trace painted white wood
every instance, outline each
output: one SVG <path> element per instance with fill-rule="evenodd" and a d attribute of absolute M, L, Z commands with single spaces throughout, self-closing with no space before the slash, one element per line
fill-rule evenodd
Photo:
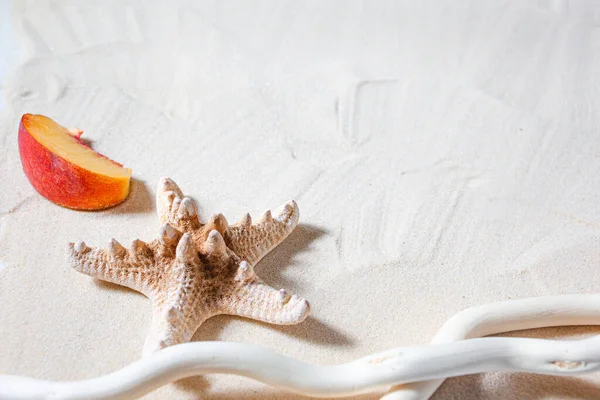
<path fill-rule="evenodd" d="M 517 338 L 472 338 L 500 332 L 546 326 L 600 324 L 600 295 L 564 295 L 493 303 L 464 310 L 453 317 L 443 326 L 430 345 L 392 349 L 344 364 L 327 366 L 307 364 L 266 349 L 247 344 L 228 342 L 194 342 L 169 347 L 139 360 L 120 370 L 97 378 L 70 382 L 53 382 L 12 375 L 0 375 L 0 399 L 128 399 L 138 397 L 172 381 L 199 374 L 226 373 L 249 377 L 279 388 L 302 394 L 319 397 L 333 397 L 357 394 L 384 389 L 395 384 L 430 380 L 425 383 L 389 393 L 384 399 L 428 398 L 439 385 L 443 378 L 468 374 L 497 371 L 524 372 L 552 375 L 576 375 L 600 370 L 600 336 L 572 341 Z"/>
<path fill-rule="evenodd" d="M 459 312 L 446 322 L 432 340 L 432 344 L 449 343 L 465 339 L 486 336 L 511 331 L 555 326 L 600 325 L 600 295 L 568 295 L 539 297 L 493 303 L 470 308 Z M 381 400 L 407 400 L 428 399 L 444 381 L 442 379 L 415 383 L 394 388 Z"/>

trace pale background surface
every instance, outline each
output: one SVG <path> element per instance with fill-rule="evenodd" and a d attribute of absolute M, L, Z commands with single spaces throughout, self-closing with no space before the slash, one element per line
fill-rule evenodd
<path fill-rule="evenodd" d="M 101 2 L 33 1 L 0 2 L 0 80 L 3 99 L 0 124 L 0 372 L 52 379 L 85 379 L 117 369 L 139 357 L 150 316 L 150 303 L 138 293 L 94 281 L 69 269 L 64 252 L 68 241 L 84 239 L 89 245 L 105 245 L 112 236 L 125 244 L 136 238 L 151 240 L 158 230 L 153 201 L 156 181 L 163 175 L 171 176 L 197 201 L 203 216 L 222 211 L 232 222 L 248 211 L 255 216 L 292 198 L 299 202 L 302 225 L 255 269 L 272 286 L 285 287 L 311 301 L 314 316 L 296 327 L 276 327 L 231 317 L 212 318 L 195 334 L 195 340 L 235 340 L 266 346 L 311 363 L 341 362 L 391 347 L 427 343 L 444 321 L 460 309 L 487 302 L 541 295 L 597 292 L 600 275 L 600 83 L 600 3 L 593 1 L 377 1 L 364 4 L 345 2 L 232 2 L 112 1 Z M 135 170 L 131 198 L 112 210 L 94 213 L 72 212 L 49 203 L 34 191 L 21 171 L 16 142 L 19 117 L 26 112 L 46 114 L 64 125 L 82 128 L 95 149 Z M 448 380 L 435 399 L 600 399 L 600 376 L 556 378 L 517 374 L 491 374 Z M 241 377 L 212 376 L 190 379 L 161 389 L 146 398 L 279 399 L 294 397 Z M 600 332 L 594 327 L 525 333 L 545 337 L 580 337 Z"/>

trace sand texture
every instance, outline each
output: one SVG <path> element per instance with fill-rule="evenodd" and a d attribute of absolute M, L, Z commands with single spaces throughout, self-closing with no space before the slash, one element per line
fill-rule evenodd
<path fill-rule="evenodd" d="M 600 275 L 600 28 L 600 4 L 594 1 L 375 1 L 371 2 L 223 1 L 106 1 L 98 3 L 44 0 L 3 3 L 0 76 L 0 372 L 52 379 L 88 378 L 117 369 L 139 358 L 151 318 L 151 303 L 139 293 L 78 274 L 69 267 L 66 243 L 82 239 L 90 246 L 105 246 L 112 236 L 122 243 L 155 238 L 158 225 L 153 199 L 160 176 L 170 176 L 196 200 L 202 221 L 218 211 L 234 222 L 248 212 L 255 218 L 293 198 L 301 210 L 300 223 L 289 237 L 254 267 L 258 275 L 270 285 L 310 300 L 312 315 L 297 326 L 274 326 L 241 318 L 220 316 L 207 320 L 192 339 L 242 341 L 263 346 L 307 362 L 338 363 L 396 346 L 427 343 L 446 319 L 463 308 L 494 301 L 542 295 L 598 292 Z M 17 146 L 18 119 L 25 113 L 45 114 L 65 126 L 79 127 L 95 149 L 133 169 L 132 193 L 122 205 L 100 212 L 77 212 L 59 207 L 38 196 L 22 172 Z M 433 399 L 600 399 L 600 376 L 557 378 L 518 374 L 487 374 L 448 380 Z M 188 379 L 156 390 L 145 399 L 300 399 L 249 379 L 215 375 Z M 524 334 L 539 337 L 580 337 L 600 333 L 600 327 L 538 330 Z M 377 393 L 359 399 L 378 399 Z"/>

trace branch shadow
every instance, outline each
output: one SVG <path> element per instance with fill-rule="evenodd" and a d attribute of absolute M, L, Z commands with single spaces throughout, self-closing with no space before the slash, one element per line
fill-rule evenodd
<path fill-rule="evenodd" d="M 587 400 L 600 399 L 600 383 L 591 382 L 589 378 L 564 376 L 555 376 L 521 373 L 487 373 L 451 378 L 447 379 L 444 383 L 435 393 L 431 400 L 452 400 L 476 398 L 482 400 L 505 399 L 540 400 L 552 398 L 563 398 Z M 558 326 L 552 327 L 515 331 L 493 336 L 510 337 L 538 338 L 562 340 L 576 339 L 600 334 L 600 326 Z"/>
<path fill-rule="evenodd" d="M 575 339 L 587 336 L 600 335 L 600 326 L 589 325 L 591 326 L 560 326 L 531 329 L 509 332 L 499 335 L 495 335 L 493 336 L 510 337 L 534 338 L 555 339 L 567 339 L 571 338 Z"/>
<path fill-rule="evenodd" d="M 154 198 L 153 194 L 144 181 L 139 180 L 135 178 L 131 178 L 130 187 L 130 192 L 127 198 L 121 203 L 108 210 L 116 214 L 148 213 L 154 211 Z"/>
<path fill-rule="evenodd" d="M 267 394 L 262 393 L 251 393 L 248 391 L 241 390 L 233 392 L 215 394 L 210 396 L 210 400 L 236 400 L 240 399 L 251 400 L 263 400 L 267 398 L 270 400 L 297 400 L 316 399 L 316 397 L 306 396 L 295 394 L 281 390 L 269 390 Z M 371 393 L 373 394 L 360 395 L 347 397 L 343 397 L 343 400 L 372 400 L 379 399 L 384 393 Z"/>
<path fill-rule="evenodd" d="M 201 375 L 200 375 L 190 377 L 181 379 L 172 383 L 177 388 L 191 394 L 197 395 L 198 399 L 205 397 L 200 395 L 210 387 L 208 380 Z"/>
<path fill-rule="evenodd" d="M 584 378 L 563 376 L 550 376 L 521 373 L 491 373 L 465 376 L 447 379 L 441 387 L 436 391 L 430 400 L 448 400 L 471 399 L 487 400 L 504 399 L 539 400 L 554 398 L 593 400 L 600 398 L 600 384 L 594 383 Z"/>

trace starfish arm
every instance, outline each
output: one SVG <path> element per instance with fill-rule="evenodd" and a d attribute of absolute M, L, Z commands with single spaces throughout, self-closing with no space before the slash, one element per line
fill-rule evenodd
<path fill-rule="evenodd" d="M 69 243 L 68 251 L 71 267 L 77 271 L 93 277 L 127 287 L 142 293 L 148 297 L 152 296 L 157 282 L 155 277 L 153 282 L 150 271 L 154 270 L 154 258 L 148 245 L 138 240 L 134 241 L 131 250 L 127 250 L 112 238 L 108 250 L 88 247 L 83 242 Z"/>
<path fill-rule="evenodd" d="M 201 226 L 199 221 L 196 207 L 192 199 L 184 196 L 180 188 L 174 181 L 169 178 L 161 178 L 158 185 L 156 199 L 156 206 L 159 219 L 162 224 L 169 223 L 177 229 L 184 232 L 189 232 Z"/>
<path fill-rule="evenodd" d="M 307 300 L 295 295 L 290 295 L 283 289 L 277 290 L 266 284 L 256 277 L 247 280 L 241 285 L 236 290 L 227 301 L 221 311 L 225 314 L 236 315 L 279 325 L 290 325 L 302 322 L 310 313 L 310 306 Z"/>
<path fill-rule="evenodd" d="M 169 346 L 189 341 L 199 326 L 207 319 L 214 314 L 213 309 L 208 304 L 204 295 L 202 275 L 198 273 L 202 267 L 197 249 L 190 234 L 185 232 L 178 242 L 175 252 L 175 260 L 167 269 L 165 280 L 165 286 L 166 290 L 156 295 L 153 299 L 153 317 L 151 327 L 144 346 L 144 354 L 148 354 Z"/>
<path fill-rule="evenodd" d="M 186 317 L 182 311 L 175 305 L 168 306 L 164 304 L 159 305 L 155 303 L 153 307 L 153 312 L 152 321 L 143 348 L 143 354 L 148 355 L 167 347 L 182 343 L 189 342 L 197 329 L 206 319 L 210 318 L 213 314 L 206 312 L 196 312 L 192 315 Z"/>
<path fill-rule="evenodd" d="M 229 227 L 224 236 L 228 245 L 241 259 L 246 260 L 252 265 L 256 265 L 260 260 L 286 238 L 291 233 L 298 223 L 299 215 L 299 210 L 296 202 L 292 200 L 284 205 L 272 216 L 271 211 L 266 211 L 258 222 L 253 225 L 249 215 L 244 216 L 239 222 Z"/>

